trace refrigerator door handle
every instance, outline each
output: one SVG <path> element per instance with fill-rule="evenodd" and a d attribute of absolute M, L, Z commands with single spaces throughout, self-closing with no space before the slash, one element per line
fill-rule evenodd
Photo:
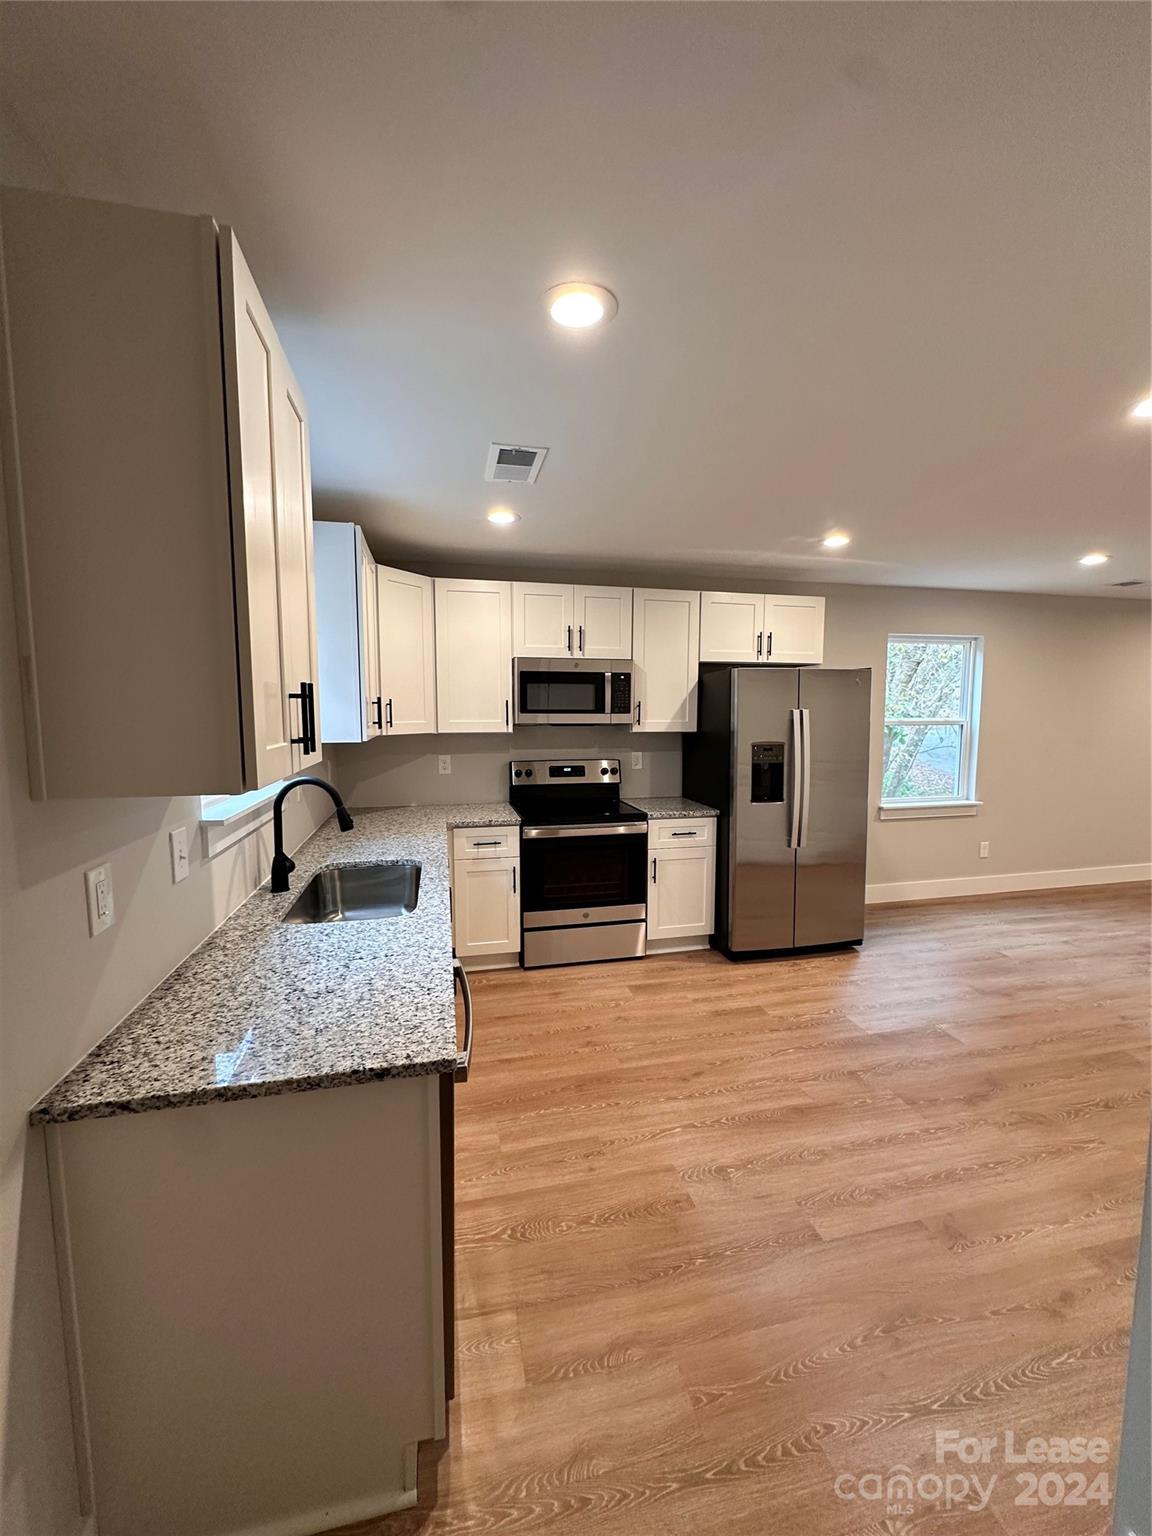
<path fill-rule="evenodd" d="M 800 718 L 800 726 L 803 745 L 802 752 L 802 786 L 800 802 L 800 819 L 798 847 L 802 848 L 807 845 L 810 817 L 812 752 L 811 747 L 811 713 L 809 709 L 803 708 L 798 711 Z"/>
<path fill-rule="evenodd" d="M 789 709 L 791 736 L 790 820 L 788 846 L 794 849 L 800 846 L 802 822 L 803 781 L 805 752 L 804 747 L 803 718 L 804 711 L 798 708 Z"/>

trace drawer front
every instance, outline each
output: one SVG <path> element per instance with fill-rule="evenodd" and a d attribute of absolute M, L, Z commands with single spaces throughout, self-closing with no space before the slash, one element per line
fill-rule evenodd
<path fill-rule="evenodd" d="M 492 858 L 518 857 L 520 849 L 519 826 L 457 829 L 453 833 L 453 854 L 456 859 Z"/>
<path fill-rule="evenodd" d="M 649 846 L 655 848 L 672 848 L 715 844 L 715 818 L 682 819 L 670 818 L 649 822 Z"/>

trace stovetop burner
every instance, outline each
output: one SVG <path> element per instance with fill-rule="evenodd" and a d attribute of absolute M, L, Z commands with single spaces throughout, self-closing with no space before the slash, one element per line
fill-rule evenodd
<path fill-rule="evenodd" d="M 620 759 L 559 759 L 555 760 L 514 760 L 510 765 L 510 802 L 525 825 L 592 825 L 646 821 L 645 813 L 620 798 Z"/>

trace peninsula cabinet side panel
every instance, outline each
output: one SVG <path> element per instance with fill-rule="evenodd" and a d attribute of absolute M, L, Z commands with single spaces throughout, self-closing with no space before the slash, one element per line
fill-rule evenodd
<path fill-rule="evenodd" d="M 64 1293 L 73 1333 L 70 1354 L 82 1465 L 87 1462 L 99 1536 L 277 1536 L 328 1529 L 414 1503 L 414 1444 L 444 1431 L 444 1383 L 438 1079 L 428 1076 L 51 1125 L 54 1219 L 66 1227 Z"/>
<path fill-rule="evenodd" d="M 3 366 L 0 371 L 4 493 L 12 532 L 32 793 L 39 798 L 227 792 L 243 788 L 215 227 L 211 219 L 6 188 L 0 190 Z"/>

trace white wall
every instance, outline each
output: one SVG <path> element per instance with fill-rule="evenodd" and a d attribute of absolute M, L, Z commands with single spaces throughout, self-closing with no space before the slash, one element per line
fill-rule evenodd
<path fill-rule="evenodd" d="M 249 894 L 266 875 L 270 857 L 270 827 L 206 861 L 197 827 L 198 800 L 32 801 L 28 800 L 4 518 L 0 506 L 0 1529 L 4 1536 L 71 1536 L 80 1530 L 45 1173 L 43 1132 L 29 1132 L 25 1119 L 30 1106 Z M 111 863 L 117 920 L 113 928 L 93 939 L 88 936 L 82 871 L 104 860 Z M 332 811 L 327 798 L 315 792 L 293 796 L 286 809 L 286 834 L 294 847 Z M 171 883 L 167 831 L 178 824 L 188 827 L 191 873 L 178 887 Z"/>

